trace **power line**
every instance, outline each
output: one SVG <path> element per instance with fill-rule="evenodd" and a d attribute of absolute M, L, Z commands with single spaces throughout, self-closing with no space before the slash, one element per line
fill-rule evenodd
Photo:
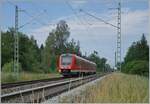
<path fill-rule="evenodd" d="M 68 6 L 73 12 L 74 14 L 77 18 L 81 24 L 81 25 L 85 25 L 86 26 L 85 29 L 87 33 L 87 34 L 92 33 L 90 31 L 91 27 L 89 26 L 93 25 L 87 21 L 84 14 L 82 17 L 82 21 L 81 18 L 81 16 L 80 18 L 78 14 L 76 10 L 75 12 L 75 10 L 71 5 L 70 3 L 66 1 L 67 2 L 65 2 Z M 96 34 L 95 30 L 94 32 L 93 30 L 94 34 Z"/>
<path fill-rule="evenodd" d="M 36 17 L 30 14 L 26 11 L 24 11 L 25 14 L 32 18 L 34 18 L 34 22 L 35 21 L 39 23 L 40 24 L 45 26 L 46 25 L 54 25 L 52 24 L 47 24 L 41 21 L 37 18 L 35 18 Z M 43 14 L 42 12 L 41 14 Z M 44 12 L 45 12 L 45 11 L 44 10 Z"/>
<path fill-rule="evenodd" d="M 82 21 L 78 14 L 74 9 L 69 2 L 65 1 L 65 2 L 72 11 L 75 16 L 76 16 L 79 21 L 81 25 L 83 25 L 87 26 L 87 24 L 84 23 L 83 20 Z M 87 28 L 85 26 L 86 32 L 89 33 L 89 29 L 86 29 L 89 28 L 88 26 Z M 88 23 L 89 26 L 91 24 Z M 87 22 L 86 21 L 86 23 L 87 23 Z"/>
<path fill-rule="evenodd" d="M 34 11 L 38 12 L 42 12 L 39 10 L 39 8 L 35 3 L 31 2 L 29 3 L 33 6 L 31 7 L 34 7 Z M 47 10 L 44 8 L 43 10 L 45 15 L 49 21 L 49 15 L 47 14 Z M 41 9 L 41 8 L 40 7 L 40 9 Z"/>
<path fill-rule="evenodd" d="M 45 26 L 48 25 L 56 25 L 54 24 L 49 24 L 43 23 L 37 20 L 38 17 L 42 16 L 43 12 L 39 13 L 40 14 L 33 16 L 31 15 L 26 11 L 23 12 L 25 13 L 29 16 L 32 17 L 29 21 L 19 27 L 19 29 L 22 28 L 27 25 L 33 23 L 31 22 L 36 20 L 36 22 L 40 23 L 40 24 Z"/>
<path fill-rule="evenodd" d="M 7 0 L 6 2 L 7 2 L 12 5 L 15 6 L 17 5 L 15 4 L 14 3 Z"/>
<path fill-rule="evenodd" d="M 81 9 L 79 11 L 84 13 L 98 20 L 99 20 L 104 23 L 112 26 L 116 28 L 120 28 L 119 27 L 112 24 L 102 19 L 91 14 Z"/>
<path fill-rule="evenodd" d="M 25 26 L 32 23 L 30 22 L 34 20 L 38 17 L 41 16 L 42 13 L 41 13 L 37 15 L 36 15 L 33 17 L 27 22 L 19 27 L 19 29 L 24 27 Z"/>
<path fill-rule="evenodd" d="M 46 12 L 46 10 L 43 10 L 43 13 L 41 13 L 38 15 L 37 16 L 37 17 L 32 15 L 28 12 L 25 10 L 23 10 L 20 8 L 15 4 L 12 2 L 7 0 L 8 3 L 16 7 L 16 5 L 18 7 L 18 11 L 20 11 L 24 13 L 30 17 L 33 18 L 21 26 L 19 27 L 18 28 L 18 29 L 22 28 L 27 25 L 32 23 L 32 21 L 35 21 L 40 24 L 44 26 L 49 25 L 56 25 L 54 24 L 47 24 L 43 22 L 36 18 L 40 16 L 40 14 L 47 13 Z M 41 16 L 42 16 L 42 15 L 41 14 Z"/>
<path fill-rule="evenodd" d="M 84 24 L 85 25 L 81 19 L 80 18 L 76 11 L 74 9 L 69 2 L 65 1 L 65 2 L 68 6 L 73 12 L 73 13 L 77 18 L 79 20 L 80 24 Z"/>

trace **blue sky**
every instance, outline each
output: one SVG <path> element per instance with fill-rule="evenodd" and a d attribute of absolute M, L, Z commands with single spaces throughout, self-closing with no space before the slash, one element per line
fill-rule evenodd
<path fill-rule="evenodd" d="M 35 16 L 41 14 L 37 18 L 33 20 L 27 25 L 19 30 L 25 33 L 30 36 L 33 35 L 37 41 L 39 45 L 43 43 L 43 45 L 47 37 L 49 32 L 56 27 L 56 24 L 61 20 L 65 20 L 68 24 L 70 28 L 70 39 L 73 38 L 80 41 L 81 48 L 83 55 L 86 51 L 87 56 L 95 50 L 99 53 L 100 57 L 105 57 L 108 59 L 108 63 L 114 66 L 114 53 L 116 49 L 116 36 L 117 32 L 116 29 L 97 20 L 78 11 L 80 8 L 98 17 L 102 18 L 107 21 L 115 25 L 117 24 L 117 11 L 108 8 L 116 8 L 119 0 L 3 0 L 1 8 L 2 8 L 2 17 L 1 26 L 3 31 L 7 30 L 9 26 L 10 27 L 14 26 L 14 10 L 15 12 L 14 4 L 17 5 L 21 9 L 26 11 L 29 15 Z M 143 32 L 148 38 L 148 0 L 121 0 L 122 10 L 122 61 L 129 46 L 135 41 L 139 40 Z M 21 12 L 19 14 L 19 27 L 32 19 L 32 18 L 25 13 Z M 69 3 L 74 10 L 74 12 L 70 7 L 67 3 Z"/>

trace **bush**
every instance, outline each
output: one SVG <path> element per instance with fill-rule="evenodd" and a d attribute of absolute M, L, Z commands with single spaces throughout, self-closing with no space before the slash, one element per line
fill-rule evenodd
<path fill-rule="evenodd" d="M 4 65 L 2 69 L 2 71 L 7 72 L 13 72 L 14 71 L 13 68 L 13 61 L 10 62 L 5 64 Z M 19 65 L 19 71 L 23 70 L 22 69 L 20 62 Z"/>
<path fill-rule="evenodd" d="M 148 61 L 138 60 L 139 61 L 134 61 L 128 62 L 128 63 L 124 65 L 123 70 L 123 72 L 132 74 L 136 74 L 140 75 L 149 76 L 149 65 Z"/>
<path fill-rule="evenodd" d="M 129 73 L 133 74 L 146 75 L 147 72 L 148 74 L 149 65 L 147 61 L 139 61 L 135 62 L 135 63 L 133 67 L 132 70 L 131 69 Z"/>

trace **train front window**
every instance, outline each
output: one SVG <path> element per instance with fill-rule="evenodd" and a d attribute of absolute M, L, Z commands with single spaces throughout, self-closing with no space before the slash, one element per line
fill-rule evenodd
<path fill-rule="evenodd" d="M 72 57 L 70 56 L 62 56 L 62 61 L 61 59 L 62 65 L 70 65 L 71 63 Z"/>

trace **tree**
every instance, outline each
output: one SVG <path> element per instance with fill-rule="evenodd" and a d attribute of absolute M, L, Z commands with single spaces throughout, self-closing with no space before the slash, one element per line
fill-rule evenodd
<path fill-rule="evenodd" d="M 5 32 L 1 32 L 1 46 L 2 46 L 1 50 L 2 54 L 1 53 L 2 57 L 2 64 L 1 62 L 2 68 L 4 64 L 7 63 L 9 63 L 12 59 L 13 61 L 14 51 L 14 47 L 13 49 L 14 45 L 14 37 L 13 39 L 14 35 L 13 37 L 14 29 L 15 28 L 9 28 L 9 30 Z"/>
<path fill-rule="evenodd" d="M 127 63 L 124 67 L 122 71 L 125 73 L 136 74 L 148 76 L 149 70 L 149 65 L 147 61 L 139 60 L 136 61 L 136 60 L 132 61 L 131 61 Z"/>
<path fill-rule="evenodd" d="M 67 51 L 66 50 L 67 41 L 70 35 L 69 28 L 65 21 L 61 20 L 57 25 L 56 29 L 54 29 L 50 32 L 48 37 L 47 38 L 45 42 L 45 46 L 43 52 L 43 63 L 42 63 L 46 72 L 54 72 L 55 68 L 56 70 L 57 57 L 61 54 Z"/>
<path fill-rule="evenodd" d="M 13 72 L 14 71 L 13 68 L 13 61 L 12 61 L 8 63 L 5 63 L 3 67 L 2 66 L 2 71 L 5 72 Z M 22 67 L 20 63 L 19 64 L 19 73 L 22 69 Z"/>
<path fill-rule="evenodd" d="M 132 42 L 134 43 L 130 46 L 126 56 L 125 57 L 125 63 L 130 62 L 128 61 L 139 60 L 145 60 L 149 61 L 149 47 L 147 43 L 147 41 L 143 33 L 141 40 L 136 42 Z"/>
<path fill-rule="evenodd" d="M 74 39 L 71 40 L 71 41 L 66 44 L 66 47 L 65 52 L 67 53 L 71 53 L 75 54 L 79 56 L 81 56 L 80 46 L 80 42 L 78 40 L 76 43 Z"/>
<path fill-rule="evenodd" d="M 143 34 L 141 38 L 142 39 L 136 42 L 132 42 L 134 43 L 130 46 L 128 51 L 126 55 L 123 63 L 122 64 L 122 72 L 134 74 L 144 75 L 148 75 L 149 72 L 148 71 L 149 68 L 146 66 L 148 66 L 149 58 L 149 47 L 147 43 L 147 41 L 144 34 Z M 148 74 L 145 74 L 146 73 Z"/>
<path fill-rule="evenodd" d="M 93 53 L 89 55 L 88 59 L 96 63 L 97 67 L 97 71 L 105 71 L 105 68 L 107 59 L 105 58 L 101 58 L 98 56 L 98 52 L 96 51 L 93 52 Z"/>
<path fill-rule="evenodd" d="M 40 59 L 39 53 L 40 51 L 38 47 L 37 43 L 33 36 L 32 35 L 30 39 L 27 35 L 26 35 L 20 32 L 18 32 L 19 40 L 19 63 L 21 64 L 22 68 L 22 70 L 27 71 L 31 71 L 36 70 L 34 71 L 38 70 L 38 67 Z M 14 54 L 14 28 L 9 28 L 7 32 L 2 32 L 2 67 L 7 63 L 11 63 L 14 57 L 13 58 Z M 8 65 L 9 67 L 9 64 Z"/>
<path fill-rule="evenodd" d="M 65 21 L 61 20 L 57 25 L 55 33 L 56 37 L 56 46 L 58 54 L 64 53 L 65 51 L 65 46 L 67 43 L 67 39 L 68 39 L 70 35 L 69 28 Z"/>

